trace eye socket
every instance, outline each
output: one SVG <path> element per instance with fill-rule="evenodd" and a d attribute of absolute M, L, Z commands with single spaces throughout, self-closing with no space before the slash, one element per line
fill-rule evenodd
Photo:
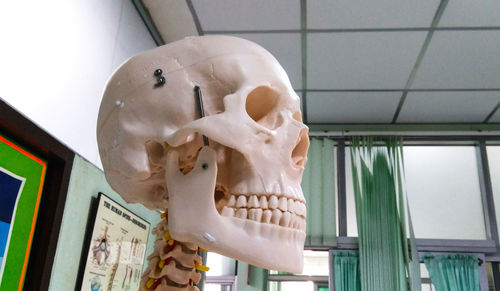
<path fill-rule="evenodd" d="M 279 93 L 267 86 L 259 86 L 250 92 L 247 97 L 245 106 L 247 114 L 256 122 L 268 128 L 273 129 L 277 128 L 281 125 L 283 121 L 281 115 L 277 112 L 276 108 L 279 100 Z"/>
<path fill-rule="evenodd" d="M 159 166 L 163 166 L 163 160 L 162 160 L 165 155 L 165 149 L 162 144 L 156 141 L 150 140 L 145 144 L 148 157 L 151 165 Z"/>
<path fill-rule="evenodd" d="M 247 96 L 246 103 L 246 109 L 247 113 L 254 121 L 258 122 L 274 109 L 276 105 L 278 98 L 278 93 L 269 87 L 265 86 L 261 86 L 256 88 Z"/>

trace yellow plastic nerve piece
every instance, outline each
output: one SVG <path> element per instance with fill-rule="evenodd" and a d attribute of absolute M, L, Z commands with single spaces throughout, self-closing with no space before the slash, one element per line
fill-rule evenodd
<path fill-rule="evenodd" d="M 162 219 L 166 217 L 166 211 L 165 213 L 161 213 L 161 217 Z"/>
<path fill-rule="evenodd" d="M 163 269 L 165 263 L 164 260 L 160 260 L 162 261 L 159 261 L 158 266 L 160 269 Z"/>
<path fill-rule="evenodd" d="M 210 268 L 206 266 L 202 265 L 198 263 L 197 264 L 196 262 L 195 267 L 197 270 L 205 272 L 209 271 Z"/>
<path fill-rule="evenodd" d="M 169 239 L 167 242 L 168 245 L 171 246 L 173 245 L 174 241 L 173 239 Z"/>
<path fill-rule="evenodd" d="M 170 240 L 171 238 L 170 234 L 168 230 L 167 229 L 164 233 L 164 237 L 166 240 Z"/>
<path fill-rule="evenodd" d="M 200 250 L 204 252 L 208 252 L 208 250 L 201 248 L 199 248 Z"/>
<path fill-rule="evenodd" d="M 147 281 L 146 286 L 147 288 L 151 288 L 155 281 L 155 279 L 151 278 Z"/>

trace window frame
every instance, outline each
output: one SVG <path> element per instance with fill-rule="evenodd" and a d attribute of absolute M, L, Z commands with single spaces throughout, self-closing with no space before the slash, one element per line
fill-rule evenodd
<path fill-rule="evenodd" d="M 235 291 L 236 289 L 236 275 L 230 275 L 226 276 L 206 276 L 204 284 L 212 284 L 229 285 L 230 287 L 230 291 Z"/>
<path fill-rule="evenodd" d="M 485 262 L 491 263 L 493 271 L 500 271 L 500 249 L 499 238 L 487 151 L 486 146 L 500 145 L 500 135 L 400 135 L 403 139 L 403 146 L 474 146 L 477 154 L 478 172 L 480 187 L 481 201 L 483 210 L 486 236 L 486 240 L 456 239 L 416 239 L 417 248 L 420 254 L 429 253 L 448 253 L 452 252 L 474 254 L 478 255 Z M 334 290 L 333 261 L 333 251 L 358 250 L 358 238 L 347 236 L 346 184 L 345 150 L 350 146 L 351 140 L 350 136 L 329 135 L 325 133 L 311 134 L 308 137 L 320 137 L 335 140 L 336 155 L 335 166 L 336 194 L 337 192 L 336 207 L 337 211 L 336 216 L 338 224 L 337 247 L 305 246 L 305 250 L 324 251 L 329 250 L 329 273 L 328 280 L 329 290 Z M 268 281 L 313 281 L 316 288 L 325 278 L 315 278 L 320 276 L 280 275 L 268 275 Z M 481 290 L 488 290 L 488 280 L 484 262 L 480 268 L 480 276 Z M 494 284 L 500 288 L 500 273 L 494 277 Z"/>

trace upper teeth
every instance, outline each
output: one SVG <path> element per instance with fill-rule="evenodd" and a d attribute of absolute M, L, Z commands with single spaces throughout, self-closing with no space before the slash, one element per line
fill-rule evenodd
<path fill-rule="evenodd" d="M 256 195 L 231 195 L 227 203 L 223 208 L 220 215 L 231 217 L 236 217 L 242 219 L 248 219 L 259 222 L 270 223 L 284 227 L 288 227 L 301 230 L 305 230 L 305 226 L 306 208 L 305 204 L 297 200 L 283 196 L 271 195 L 268 198 L 265 194 L 258 197 Z"/>
<path fill-rule="evenodd" d="M 251 208 L 259 208 L 260 206 L 259 201 L 256 195 L 251 195 L 248 201 L 248 206 Z"/>
<path fill-rule="evenodd" d="M 278 200 L 276 196 L 272 195 L 269 199 L 269 208 L 274 209 L 278 207 Z"/>
<path fill-rule="evenodd" d="M 237 200 L 236 204 L 236 208 L 243 208 L 247 206 L 247 201 L 246 196 L 242 195 L 240 195 Z"/>

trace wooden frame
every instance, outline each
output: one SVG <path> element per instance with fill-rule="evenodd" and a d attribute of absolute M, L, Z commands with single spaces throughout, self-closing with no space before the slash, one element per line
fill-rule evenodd
<path fill-rule="evenodd" d="M 0 254 L 2 258 L 0 273 L 0 289 L 5 290 L 22 290 L 23 286 L 37 219 L 38 210 L 41 199 L 47 164 L 46 162 L 33 154 L 4 137 L 0 133 L 0 177 L 1 181 L 0 198 L 1 233 Z"/>
<path fill-rule="evenodd" d="M 39 206 L 36 228 L 33 237 L 32 245 L 26 273 L 24 280 L 24 290 L 48 290 L 54 258 L 56 250 L 69 182 L 74 156 L 74 152 L 46 132 L 0 99 L 0 131 L 5 137 L 47 161 L 47 169 L 42 197 Z"/>

